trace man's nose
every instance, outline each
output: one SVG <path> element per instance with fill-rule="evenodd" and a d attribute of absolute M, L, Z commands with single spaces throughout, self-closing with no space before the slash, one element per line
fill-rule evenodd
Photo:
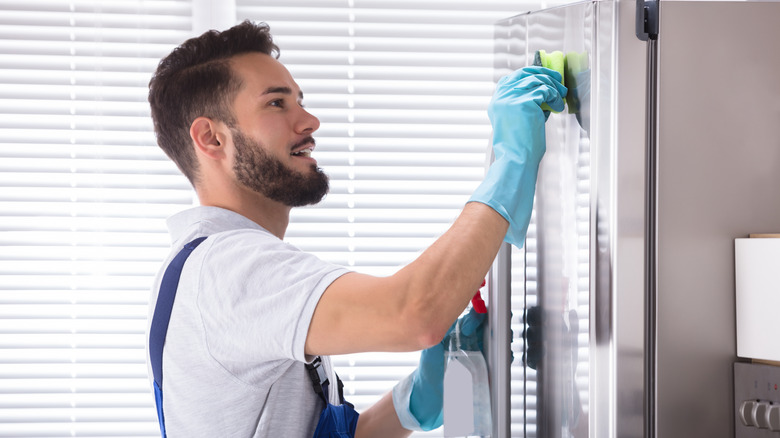
<path fill-rule="evenodd" d="M 310 133 L 314 132 L 320 128 L 320 122 L 318 118 L 301 107 L 302 114 L 301 118 L 297 126 L 297 131 L 300 133 Z"/>

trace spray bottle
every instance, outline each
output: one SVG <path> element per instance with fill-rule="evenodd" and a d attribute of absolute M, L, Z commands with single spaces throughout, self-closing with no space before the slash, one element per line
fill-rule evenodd
<path fill-rule="evenodd" d="M 492 421 L 488 375 L 486 363 L 475 336 L 461 336 L 460 320 L 458 321 L 450 338 L 448 349 L 445 353 L 446 357 L 446 365 L 444 377 L 443 399 L 443 413 L 444 437 L 490 437 L 492 430 Z M 474 310 L 481 314 L 487 312 L 478 290 L 472 302 Z"/>

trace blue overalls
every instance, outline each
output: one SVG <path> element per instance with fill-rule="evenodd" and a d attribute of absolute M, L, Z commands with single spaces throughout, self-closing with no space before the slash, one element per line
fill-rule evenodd
<path fill-rule="evenodd" d="M 150 329 L 149 341 L 150 359 L 154 380 L 154 391 L 158 418 L 162 437 L 167 438 L 164 421 L 163 406 L 163 398 L 162 353 L 173 304 L 184 264 L 191 253 L 207 237 L 200 237 L 185 245 L 181 251 L 174 257 L 164 273 Z M 341 405 L 337 406 L 330 404 L 327 397 L 329 382 L 322 366 L 320 356 L 311 363 L 306 365 L 307 370 L 315 391 L 325 404 L 320 416 L 313 438 L 350 438 L 354 437 L 358 418 L 358 414 L 350 403 L 346 402 L 343 396 L 343 385 L 337 375 L 338 390 Z"/>
<path fill-rule="evenodd" d="M 322 411 L 316 428 L 314 433 L 313 438 L 350 438 L 354 437 L 356 427 L 358 419 L 358 414 L 354 409 L 353 405 L 349 403 L 344 399 L 343 392 L 343 385 L 340 379 L 336 376 L 338 388 L 339 399 L 341 404 L 337 406 L 330 404 L 328 400 L 328 391 L 329 381 L 321 364 L 321 359 L 318 355 L 312 363 L 306 365 L 306 366 L 315 391 L 324 402 L 325 406 Z"/>

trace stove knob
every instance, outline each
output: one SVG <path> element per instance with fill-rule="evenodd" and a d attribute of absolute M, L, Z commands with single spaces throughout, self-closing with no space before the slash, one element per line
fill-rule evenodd
<path fill-rule="evenodd" d="M 739 417 L 743 425 L 749 427 L 756 426 L 753 417 L 753 411 L 757 403 L 755 400 L 748 400 L 742 402 L 740 406 L 738 411 Z"/>
<path fill-rule="evenodd" d="M 769 429 L 769 421 L 768 417 L 769 409 L 771 405 L 767 402 L 763 401 L 759 401 L 755 406 L 753 410 L 753 419 L 757 428 Z"/>
<path fill-rule="evenodd" d="M 772 404 L 774 405 L 770 405 L 769 410 L 767 414 L 768 424 L 768 428 L 772 431 L 780 431 L 780 405 L 776 405 Z"/>

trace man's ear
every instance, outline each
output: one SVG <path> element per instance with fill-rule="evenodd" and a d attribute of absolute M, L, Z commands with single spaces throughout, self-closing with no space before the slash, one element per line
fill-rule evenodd
<path fill-rule="evenodd" d="M 212 159 L 218 160 L 226 158 L 225 149 L 225 134 L 223 133 L 224 125 L 206 117 L 197 117 L 190 126 L 190 136 L 193 141 L 196 151 L 203 154 Z"/>

